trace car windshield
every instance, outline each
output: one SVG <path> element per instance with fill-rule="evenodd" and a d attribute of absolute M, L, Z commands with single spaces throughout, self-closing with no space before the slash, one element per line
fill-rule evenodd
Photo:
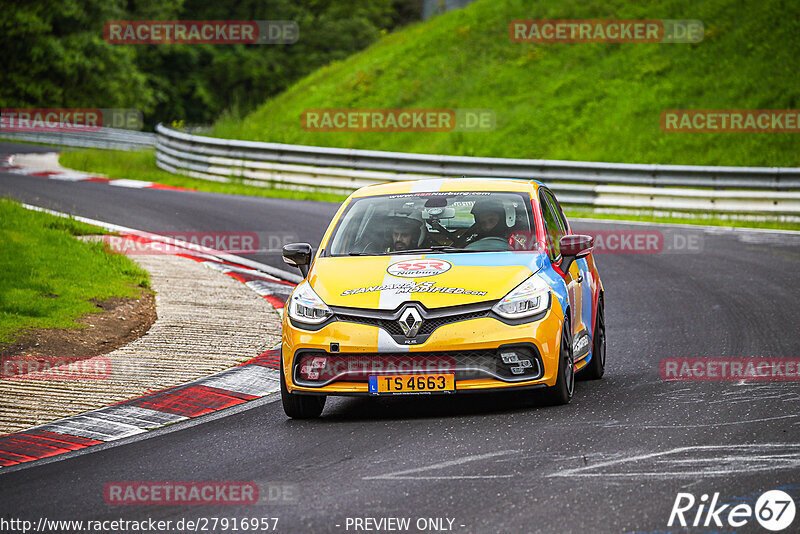
<path fill-rule="evenodd" d="M 477 192 L 452 192 L 414 193 L 358 198 L 350 203 L 331 237 L 328 254 L 333 256 L 362 255 L 368 256 L 405 253 L 490 252 L 516 250 L 538 250 L 529 195 L 515 192 Z"/>

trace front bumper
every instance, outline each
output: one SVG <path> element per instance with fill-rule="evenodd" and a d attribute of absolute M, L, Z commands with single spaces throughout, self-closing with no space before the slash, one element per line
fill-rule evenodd
<path fill-rule="evenodd" d="M 297 328 L 285 313 L 283 323 L 282 362 L 287 389 L 293 393 L 333 395 L 370 395 L 367 377 L 371 374 L 387 375 L 424 373 L 451 372 L 455 374 L 455 393 L 551 386 L 555 384 L 563 314 L 557 300 L 553 299 L 550 309 L 536 321 L 520 324 L 509 324 L 491 316 L 473 318 L 441 325 L 428 335 L 423 343 L 405 346 L 397 343 L 397 337 L 380 326 L 341 320 L 330 322 L 315 331 Z M 307 366 L 315 356 L 324 358 L 325 366 L 313 380 L 309 380 L 308 366 L 301 374 L 301 366 Z M 516 351 L 522 360 L 530 360 L 523 372 L 511 371 L 519 364 L 503 362 L 503 354 Z"/>

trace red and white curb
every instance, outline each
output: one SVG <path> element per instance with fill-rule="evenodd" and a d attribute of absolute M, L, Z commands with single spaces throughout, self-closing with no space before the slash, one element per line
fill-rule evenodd
<path fill-rule="evenodd" d="M 12 466 L 62 454 L 72 451 L 141 434 L 157 428 L 231 407 L 275 393 L 280 390 L 278 366 L 279 352 L 277 347 L 241 365 L 189 383 L 170 388 L 79 415 L 69 417 L 17 433 L 0 436 L 0 468 Z"/>
<path fill-rule="evenodd" d="M 39 177 L 43 177 L 55 180 L 77 182 L 92 182 L 105 183 L 112 186 L 130 188 L 168 190 L 195 192 L 196 190 L 182 187 L 166 185 L 153 182 L 125 179 L 113 179 L 100 175 L 69 170 L 61 171 L 56 171 L 44 170 L 17 165 L 14 164 L 15 155 L 11 155 L 0 161 L 0 172 Z"/>
<path fill-rule="evenodd" d="M 207 267 L 217 270 L 243 283 L 258 294 L 266 299 L 275 309 L 281 313 L 286 301 L 296 284 L 269 276 L 250 268 L 235 266 L 225 262 L 220 262 L 189 254 L 179 254 L 179 255 L 202 263 Z"/>
<path fill-rule="evenodd" d="M 277 346 L 242 364 L 189 383 L 154 392 L 107 407 L 44 424 L 22 432 L 0 436 L 0 468 L 13 466 L 136 435 L 168 425 L 228 408 L 275 393 L 280 390 L 279 376 L 280 350 Z M 286 273 L 262 264 L 189 243 L 76 216 L 75 219 L 121 233 L 125 237 L 141 242 L 153 241 L 164 242 L 184 250 L 177 255 L 189 258 L 237 279 L 268 300 L 280 313 L 289 294 L 295 286 L 299 276 Z M 28 208 L 63 216 L 69 215 L 26 205 Z"/>

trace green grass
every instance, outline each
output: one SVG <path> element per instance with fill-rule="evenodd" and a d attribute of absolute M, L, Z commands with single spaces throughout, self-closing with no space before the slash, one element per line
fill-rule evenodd
<path fill-rule="evenodd" d="M 342 202 L 348 195 L 307 191 L 296 191 L 285 189 L 259 187 L 235 182 L 223 183 L 168 173 L 156 167 L 154 150 L 124 151 L 97 149 L 82 149 L 62 153 L 59 158 L 60 164 L 69 168 L 87 172 L 104 174 L 112 178 L 121 178 L 156 182 L 167 185 L 189 188 L 207 192 L 310 200 Z"/>
<path fill-rule="evenodd" d="M 389 35 L 366 50 L 316 71 L 244 118 L 224 117 L 216 123 L 212 135 L 229 138 L 312 145 L 443 154 L 639 163 L 766 166 L 796 166 L 800 164 L 800 133 L 663 133 L 659 125 L 660 113 L 667 109 L 800 109 L 800 19 L 780 0 L 644 0 L 636 3 L 619 0 L 483 0 Z M 696 44 L 520 44 L 510 42 L 507 26 L 512 19 L 701 19 L 707 31 L 703 41 Z M 498 126 L 493 132 L 401 133 L 361 132 L 312 132 L 301 129 L 300 114 L 309 108 L 487 108 L 495 111 Z"/>
<path fill-rule="evenodd" d="M 83 315 L 100 311 L 89 299 L 103 300 L 112 297 L 133 297 L 149 286 L 149 274 L 124 256 L 107 252 L 103 243 L 89 243 L 78 240 L 73 236 L 105 233 L 103 230 L 69 219 L 26 209 L 11 200 L 0 198 L 0 307 L 0 348 L 16 340 L 29 328 L 82 328 L 73 320 Z"/>

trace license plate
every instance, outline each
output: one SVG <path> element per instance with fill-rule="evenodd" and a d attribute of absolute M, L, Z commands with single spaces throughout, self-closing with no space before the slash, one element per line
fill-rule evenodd
<path fill-rule="evenodd" d="M 420 393 L 443 392 L 453 392 L 455 389 L 455 383 L 454 374 L 414 374 L 410 375 L 373 375 L 369 376 L 369 392 L 374 394 L 391 393 L 403 393 L 407 394 Z"/>

